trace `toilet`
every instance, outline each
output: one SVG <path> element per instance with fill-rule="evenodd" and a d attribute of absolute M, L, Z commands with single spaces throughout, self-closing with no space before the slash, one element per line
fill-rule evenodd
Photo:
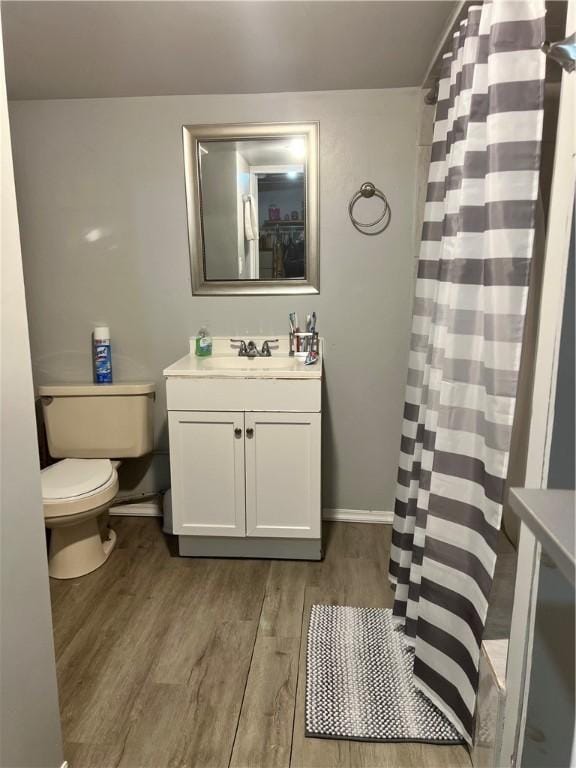
<path fill-rule="evenodd" d="M 51 529 L 49 553 L 49 576 L 59 579 L 76 578 L 94 571 L 106 562 L 116 544 L 116 533 L 104 524 L 105 515 L 118 492 L 117 468 L 123 458 L 137 458 L 151 452 L 153 445 L 153 404 L 156 387 L 152 382 L 111 384 L 54 384 L 39 387 L 49 452 L 53 459 L 62 459 L 41 471 L 44 519 L 46 527 Z"/>

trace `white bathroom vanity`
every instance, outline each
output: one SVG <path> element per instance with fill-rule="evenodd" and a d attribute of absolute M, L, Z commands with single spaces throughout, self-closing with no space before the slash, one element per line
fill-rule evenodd
<path fill-rule="evenodd" d="M 319 358 L 314 365 L 304 365 L 304 357 L 289 355 L 289 338 L 285 336 L 270 344 L 271 356 L 239 356 L 239 344 L 223 337 L 213 338 L 213 355 L 204 358 L 195 356 L 193 338 L 190 353 L 165 369 L 170 448 L 171 492 L 165 511 L 165 528 L 179 537 L 179 554 L 189 556 L 321 559 L 321 431 L 322 341 L 319 346 Z M 266 337 L 251 337 L 259 350 Z"/>

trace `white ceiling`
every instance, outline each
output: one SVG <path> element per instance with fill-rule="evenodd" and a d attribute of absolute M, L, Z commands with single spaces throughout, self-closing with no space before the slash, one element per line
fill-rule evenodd
<path fill-rule="evenodd" d="M 11 1 L 2 3 L 5 55 L 9 99 L 31 99 L 276 92 L 420 86 L 455 2 L 438 0 L 338 1 L 243 0 L 239 1 L 183 0 L 61 1 Z"/>
<path fill-rule="evenodd" d="M 235 150 L 239 152 L 247 163 L 252 166 L 265 165 L 300 165 L 306 152 L 306 137 L 287 137 L 281 140 L 274 139 L 256 140 L 252 139 L 234 142 L 217 142 L 220 146 L 229 147 L 233 146 Z M 214 146 L 215 142 L 202 142 L 210 150 L 210 145 Z"/>

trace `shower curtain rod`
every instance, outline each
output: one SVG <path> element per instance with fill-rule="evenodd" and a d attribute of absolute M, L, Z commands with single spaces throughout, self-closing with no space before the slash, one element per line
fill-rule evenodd
<path fill-rule="evenodd" d="M 572 34 L 564 39 L 553 43 L 546 41 L 541 45 L 541 49 L 545 55 L 555 61 L 562 69 L 568 73 L 574 72 L 576 68 L 576 34 Z M 424 100 L 427 105 L 432 105 L 436 104 L 438 96 L 439 77 L 435 76 L 429 90 L 424 97 Z"/>
<path fill-rule="evenodd" d="M 461 0 L 450 16 L 443 33 L 437 45 L 421 86 L 423 90 L 429 89 L 424 98 L 426 104 L 431 105 L 436 104 L 439 79 L 439 70 L 443 54 L 447 52 L 453 34 L 460 23 L 467 15 L 469 7 L 473 4 L 472 0 Z M 551 43 L 547 41 L 543 42 L 541 48 L 544 53 L 559 64 L 566 72 L 571 73 L 576 69 L 576 35 L 573 34 L 562 40 Z"/>
<path fill-rule="evenodd" d="M 560 41 L 553 43 L 547 41 L 542 44 L 541 49 L 546 55 L 558 63 L 566 72 L 570 73 L 574 71 L 576 66 L 576 34 L 573 34 L 568 37 Z"/>

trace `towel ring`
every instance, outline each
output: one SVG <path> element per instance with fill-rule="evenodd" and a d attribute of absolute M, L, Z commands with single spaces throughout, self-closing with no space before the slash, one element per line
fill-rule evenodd
<path fill-rule="evenodd" d="M 391 209 L 387 199 L 383 192 L 377 188 L 370 182 L 366 182 L 361 185 L 359 190 L 353 195 L 349 203 L 348 209 L 350 218 L 353 225 L 360 233 L 367 235 L 376 235 L 385 231 L 389 225 L 391 220 Z M 367 199 L 375 196 L 379 198 L 383 201 L 383 209 L 381 214 L 378 218 L 371 222 L 360 222 L 354 215 L 354 208 L 357 202 L 363 198 Z M 380 225 L 379 229 L 372 231 L 367 231 L 368 229 Z"/>

